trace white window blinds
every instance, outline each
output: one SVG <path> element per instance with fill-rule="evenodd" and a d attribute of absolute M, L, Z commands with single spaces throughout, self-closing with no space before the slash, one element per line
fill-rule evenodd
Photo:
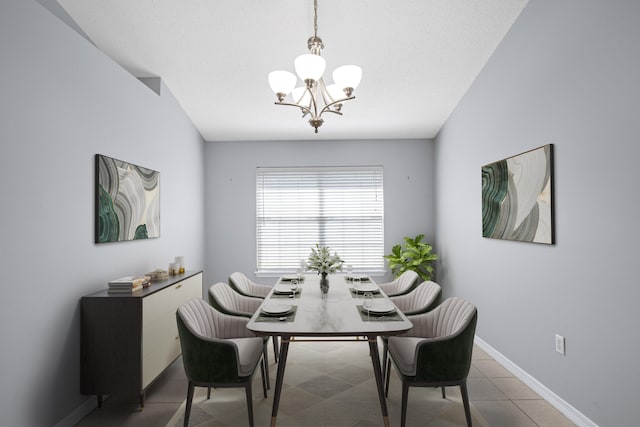
<path fill-rule="evenodd" d="M 259 272 L 278 272 L 294 270 L 300 265 L 300 260 L 306 260 L 313 246 L 317 243 L 329 246 L 332 252 L 336 251 L 346 264 L 351 264 L 356 269 L 364 271 L 384 270 L 383 168 L 379 166 L 363 167 L 267 168 L 258 168 L 256 175 L 256 205 L 257 267 Z"/>

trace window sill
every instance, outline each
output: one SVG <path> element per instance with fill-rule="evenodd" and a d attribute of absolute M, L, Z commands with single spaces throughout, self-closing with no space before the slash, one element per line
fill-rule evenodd
<path fill-rule="evenodd" d="M 255 271 L 254 273 L 256 277 L 261 278 L 276 278 L 280 277 L 284 275 L 292 274 L 296 274 L 296 270 L 283 270 L 281 271 Z M 360 274 L 365 274 L 374 277 L 383 277 L 388 273 L 384 270 L 367 270 L 367 271 L 355 269 L 353 273 Z M 315 274 L 315 272 L 307 272 L 304 274 Z M 347 274 L 343 271 L 336 274 Z"/>

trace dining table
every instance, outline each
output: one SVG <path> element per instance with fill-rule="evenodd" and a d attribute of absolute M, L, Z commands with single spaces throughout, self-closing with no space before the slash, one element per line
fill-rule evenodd
<path fill-rule="evenodd" d="M 388 412 L 384 393 L 383 378 L 378 347 L 378 337 L 401 334 L 411 329 L 413 325 L 406 317 L 391 301 L 370 276 L 360 275 L 333 274 L 329 276 L 329 289 L 320 289 L 320 276 L 308 273 L 303 275 L 281 276 L 249 322 L 246 328 L 261 336 L 280 337 L 280 350 L 272 410 L 271 427 L 275 427 L 277 418 L 289 347 L 291 343 L 307 341 L 331 340 L 368 342 L 370 354 L 384 425 L 389 426 Z"/>

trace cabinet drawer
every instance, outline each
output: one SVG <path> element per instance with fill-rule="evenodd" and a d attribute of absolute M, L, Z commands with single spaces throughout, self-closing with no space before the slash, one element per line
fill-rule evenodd
<path fill-rule="evenodd" d="M 183 303 L 192 298 L 201 298 L 202 292 L 202 275 L 197 275 L 182 281 L 144 298 L 143 309 L 143 325 L 151 324 L 160 317 L 164 317 L 169 314 L 175 315 L 177 308 Z"/>

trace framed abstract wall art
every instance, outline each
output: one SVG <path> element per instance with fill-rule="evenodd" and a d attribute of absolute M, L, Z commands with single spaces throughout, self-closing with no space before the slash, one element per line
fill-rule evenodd
<path fill-rule="evenodd" d="M 482 167 L 482 215 L 483 237 L 546 244 L 554 244 L 553 188 L 552 184 L 553 166 L 553 145 L 549 144 Z"/>
<path fill-rule="evenodd" d="M 96 153 L 95 160 L 95 181 L 96 185 L 95 198 L 96 217 L 95 222 L 95 242 L 100 243 L 155 238 L 160 237 L 160 173 L 156 171 L 102 155 Z"/>

